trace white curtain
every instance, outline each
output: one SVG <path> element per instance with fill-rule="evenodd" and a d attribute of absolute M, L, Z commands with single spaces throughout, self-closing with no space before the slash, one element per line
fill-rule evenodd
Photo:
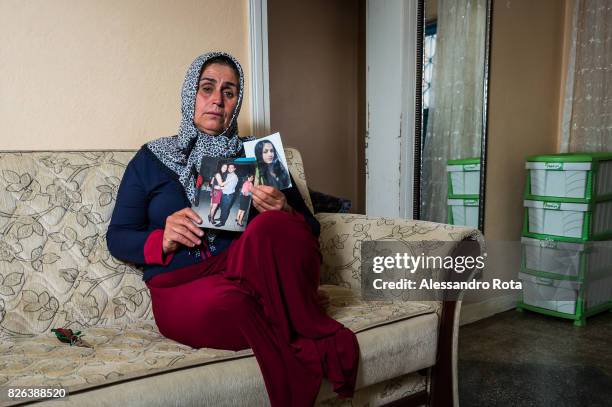
<path fill-rule="evenodd" d="M 486 0 L 438 0 L 436 53 L 434 59 L 431 95 L 428 122 L 425 134 L 422 169 L 421 219 L 439 222 L 447 222 L 447 187 L 446 164 L 448 159 L 480 157 L 481 138 L 483 134 L 483 95 L 486 19 Z"/>
<path fill-rule="evenodd" d="M 568 62 L 561 139 L 561 152 L 567 152 L 587 151 L 585 152 L 612 151 L 612 0 L 575 0 L 572 29 L 572 40 Z"/>

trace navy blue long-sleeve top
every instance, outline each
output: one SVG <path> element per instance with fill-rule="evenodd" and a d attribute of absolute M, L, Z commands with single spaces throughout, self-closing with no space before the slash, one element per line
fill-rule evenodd
<path fill-rule="evenodd" d="M 143 277 L 145 281 L 160 273 L 172 271 L 195 264 L 204 260 L 207 255 L 216 255 L 227 249 L 232 241 L 240 236 L 240 232 L 218 231 L 214 247 L 210 247 L 210 251 L 204 251 L 202 247 L 190 248 L 181 245 L 175 252 L 164 256 L 162 252 L 162 241 L 166 218 L 172 214 L 191 205 L 176 174 L 168 168 L 144 145 L 136 154 L 128 164 L 119 188 L 115 206 L 106 236 L 109 251 L 116 258 L 141 266 L 144 271 Z M 291 207 L 303 215 L 314 235 L 318 238 L 320 231 L 320 225 L 309 210 L 302 198 L 292 178 L 292 187 L 282 191 Z M 251 205 L 248 222 L 256 217 L 258 211 Z"/>

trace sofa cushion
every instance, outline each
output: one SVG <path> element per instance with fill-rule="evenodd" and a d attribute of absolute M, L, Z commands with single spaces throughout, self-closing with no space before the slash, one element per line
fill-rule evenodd
<path fill-rule="evenodd" d="M 161 375 L 149 376 L 133 381 L 122 382 L 105 387 L 99 387 L 81 392 L 71 393 L 68 399 L 43 402 L 36 406 L 55 407 L 79 407 L 83 406 L 96 407 L 119 405 L 127 405 L 131 407 L 176 406 L 187 407 L 214 406 L 218 407 L 233 406 L 265 406 L 269 404 L 261 376 L 258 372 L 258 368 L 251 358 L 244 358 L 229 361 L 222 364 L 207 365 L 174 371 Z M 427 376 L 416 373 L 411 373 L 368 386 L 357 389 L 352 399 L 338 399 L 331 389 L 331 384 L 325 381 L 315 403 L 316 406 L 339 407 L 365 406 L 371 407 L 384 405 L 410 395 L 423 391 L 427 388 Z"/>
<path fill-rule="evenodd" d="M 362 388 L 358 389 L 355 393 L 352 399 L 339 399 L 333 394 L 326 398 L 327 393 L 322 390 L 315 404 L 321 407 L 354 407 L 358 406 L 365 407 L 371 407 L 384 406 L 403 398 L 426 390 L 428 379 L 426 375 L 415 372 L 403 376 L 397 377 Z"/>
<path fill-rule="evenodd" d="M 245 380 L 245 386 L 257 376 L 257 384 L 261 381 L 257 364 L 250 350 L 237 352 L 208 349 L 194 349 L 165 338 L 158 331 L 154 322 L 149 320 L 127 325 L 87 328 L 83 338 L 93 345 L 93 349 L 69 346 L 58 341 L 51 332 L 31 337 L 3 339 L 0 343 L 0 387 L 11 386 L 40 386 L 61 385 L 66 387 L 72 392 L 113 382 L 121 382 L 137 377 L 150 376 L 211 364 L 216 370 L 217 362 L 229 359 L 250 358 L 249 370 L 243 375 L 237 373 L 233 380 Z M 356 385 L 360 388 L 432 365 L 435 359 L 435 348 L 438 319 L 431 304 L 414 302 L 360 301 L 350 290 L 335 286 L 323 286 L 331 298 L 330 315 L 357 333 L 361 349 L 361 365 Z"/>

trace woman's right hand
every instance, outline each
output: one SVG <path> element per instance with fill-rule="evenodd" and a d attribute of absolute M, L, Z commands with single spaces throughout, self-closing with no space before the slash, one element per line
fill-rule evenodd
<path fill-rule="evenodd" d="M 164 254 L 175 252 L 180 244 L 184 245 L 188 247 L 193 247 L 201 244 L 200 238 L 205 234 L 194 222 L 200 224 L 203 220 L 190 208 L 184 208 L 167 217 L 164 230 L 162 247 Z"/>

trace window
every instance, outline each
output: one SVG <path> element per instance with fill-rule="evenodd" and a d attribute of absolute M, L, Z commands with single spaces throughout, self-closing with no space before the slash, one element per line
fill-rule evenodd
<path fill-rule="evenodd" d="M 437 22 L 433 21 L 426 24 L 424 40 L 424 46 L 423 53 L 424 57 L 423 66 L 422 91 L 423 127 L 422 141 L 421 146 L 424 148 L 427 129 L 428 118 L 431 99 L 431 83 L 433 75 L 433 69 L 436 46 Z"/>
<path fill-rule="evenodd" d="M 430 102 L 431 86 L 433 71 L 434 58 L 436 49 L 436 22 L 426 24 L 424 43 L 423 83 L 423 108 L 428 110 Z"/>

